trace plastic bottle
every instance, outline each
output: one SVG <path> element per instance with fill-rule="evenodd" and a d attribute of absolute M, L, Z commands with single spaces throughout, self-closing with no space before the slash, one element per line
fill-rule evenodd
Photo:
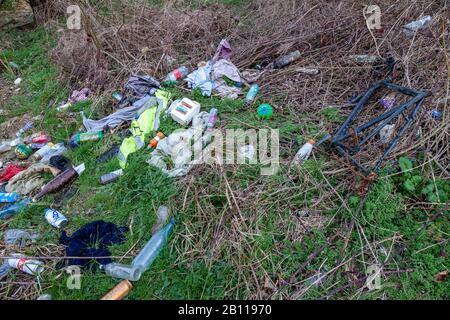
<path fill-rule="evenodd" d="M 7 262 L 10 267 L 17 269 L 24 272 L 32 275 L 36 275 L 40 274 L 43 270 L 44 269 L 43 264 L 41 261 L 36 260 L 28 259 L 22 255 L 17 254 L 13 254 L 14 258 L 11 258 L 7 259 Z"/>
<path fill-rule="evenodd" d="M 26 131 L 30 130 L 33 126 L 33 122 L 27 122 L 23 127 L 16 132 L 16 137 L 21 137 Z"/>
<path fill-rule="evenodd" d="M 409 37 L 413 36 L 417 31 L 424 28 L 430 24 L 432 20 L 432 17 L 428 15 L 429 16 L 424 16 L 417 20 L 410 23 L 409 23 L 403 27 L 403 33 Z"/>
<path fill-rule="evenodd" d="M 185 66 L 182 66 L 178 68 L 169 73 L 164 80 L 164 82 L 180 81 L 182 79 L 186 77 L 189 73 L 189 69 Z"/>
<path fill-rule="evenodd" d="M 72 136 L 69 142 L 69 145 L 73 148 L 78 147 L 81 143 L 89 141 L 98 141 L 102 139 L 103 139 L 103 134 L 102 130 L 97 132 L 90 132 L 78 133 Z"/>
<path fill-rule="evenodd" d="M 35 157 L 40 157 L 40 162 L 44 164 L 48 164 L 50 160 L 53 156 L 56 156 L 61 155 L 67 150 L 64 144 L 65 143 L 58 143 L 58 144 L 50 146 L 51 147 L 47 148 L 48 145 L 44 147 L 45 149 L 41 151 L 41 149 L 40 149 L 34 153 L 31 157 L 34 158 L 35 154 L 39 154 Z"/>
<path fill-rule="evenodd" d="M 218 119 L 218 111 L 216 108 L 212 108 L 209 113 L 208 121 L 207 122 L 206 127 L 208 132 L 211 132 L 212 131 L 214 126 Z"/>
<path fill-rule="evenodd" d="M 13 203 L 19 200 L 21 196 L 17 193 L 13 192 L 15 193 L 0 193 L 0 203 Z"/>
<path fill-rule="evenodd" d="M 212 108 L 209 113 L 208 122 L 207 120 L 206 129 L 207 127 L 206 132 L 203 137 L 203 147 L 204 147 L 211 142 L 212 138 L 212 133 L 214 126 L 216 123 L 218 119 L 218 111 L 216 108 Z"/>
<path fill-rule="evenodd" d="M 24 139 L 24 143 L 28 144 L 37 143 L 41 144 L 45 143 L 45 144 L 49 142 L 50 140 L 50 136 L 44 133 L 40 132 L 38 133 L 37 133 L 27 137 Z"/>
<path fill-rule="evenodd" d="M 273 66 L 275 68 L 281 68 L 287 65 L 300 58 L 301 54 L 300 51 L 297 50 L 279 58 L 274 61 Z"/>
<path fill-rule="evenodd" d="M 121 169 L 114 171 L 101 176 L 100 179 L 100 183 L 104 185 L 105 184 L 112 182 L 116 180 L 121 176 L 123 175 L 123 170 Z"/>
<path fill-rule="evenodd" d="M 126 279 L 132 281 L 138 281 L 140 278 L 142 273 L 141 272 L 139 268 L 128 265 L 117 263 L 112 263 L 102 266 L 102 267 L 106 274 L 110 276 L 115 278 Z"/>
<path fill-rule="evenodd" d="M 300 164 L 304 161 L 308 159 L 312 151 L 313 147 L 316 142 L 313 140 L 311 139 L 301 147 L 297 153 L 294 158 L 294 162 Z"/>
<path fill-rule="evenodd" d="M 260 89 L 258 85 L 259 84 L 252 84 L 247 94 L 245 99 L 246 103 L 246 105 L 250 105 L 255 99 L 257 94 L 259 93 Z"/>
<path fill-rule="evenodd" d="M 161 250 L 167 242 L 168 237 L 172 231 L 175 223 L 175 219 L 173 217 L 166 226 L 154 234 L 143 248 L 135 258 L 132 263 L 132 267 L 137 267 L 142 273 L 146 271 L 151 265 L 158 255 Z"/>
<path fill-rule="evenodd" d="M 1 265 L 0 266 L 0 279 L 1 279 L 8 274 L 11 269 L 12 269 L 7 262 L 8 261 L 3 261 L 5 262 Z"/>
<path fill-rule="evenodd" d="M 0 153 L 6 152 L 10 150 L 14 147 L 21 143 L 22 141 L 22 139 L 20 138 L 16 138 L 16 139 L 8 141 L 5 141 L 0 144 Z"/>
<path fill-rule="evenodd" d="M 160 132 L 158 132 L 156 136 L 150 141 L 149 146 L 149 147 L 153 148 L 157 148 L 156 147 L 159 141 L 165 138 L 165 137 L 164 133 Z"/>
<path fill-rule="evenodd" d="M 4 207 L 0 210 L 0 220 L 2 219 L 6 219 L 18 213 L 24 209 L 30 202 L 31 204 L 31 200 L 32 199 L 26 198 L 14 204 L 8 205 Z"/>
<path fill-rule="evenodd" d="M 33 198 L 33 201 L 37 201 L 44 196 L 50 193 L 53 193 L 58 191 L 78 177 L 81 172 L 79 174 L 80 169 L 77 169 L 83 165 L 82 165 L 77 168 L 70 168 L 64 171 L 52 179 L 52 180 L 42 187 L 41 191 Z"/>

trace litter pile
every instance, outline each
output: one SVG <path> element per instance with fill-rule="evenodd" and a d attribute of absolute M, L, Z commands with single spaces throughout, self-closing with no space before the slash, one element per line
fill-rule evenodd
<path fill-rule="evenodd" d="M 301 30 L 306 35 L 295 40 L 297 22 L 289 20 L 294 15 L 290 15 L 282 22 L 285 26 L 266 38 L 234 40 L 233 36 L 219 40 L 215 51 L 207 46 L 211 41 L 201 40 L 208 44 L 193 49 L 192 60 L 165 75 L 154 65 L 154 74 L 139 72 L 128 74 L 121 89 L 114 87 L 115 111 L 100 119 L 90 119 L 84 113 L 80 113 L 85 131 L 74 133 L 68 141 L 53 141 L 47 132 L 34 132 L 33 122 L 29 122 L 10 139 L 1 142 L 2 165 L 0 202 L 5 204 L 0 209 L 0 220 L 13 218 L 31 204 L 43 201 L 48 195 L 61 192 L 73 183 L 87 169 L 83 163 L 74 164 L 67 157 L 68 151 L 115 134 L 115 129 L 129 126 L 122 141 L 99 157 L 98 161 L 117 160 L 117 168 L 110 172 L 103 172 L 99 182 L 103 185 L 117 181 L 126 175 L 130 156 L 138 152 L 148 151 L 148 165 L 157 168 L 171 177 L 187 176 L 201 160 L 202 152 L 212 141 L 212 130 L 217 126 L 220 115 L 217 108 L 207 108 L 189 97 L 173 100 L 170 88 L 174 86 L 197 91 L 206 97 L 215 96 L 231 100 L 243 98 L 247 108 L 253 108 L 259 119 L 269 119 L 283 110 L 272 103 L 284 95 L 286 106 L 295 107 L 304 112 L 318 106 L 308 106 L 301 96 L 319 94 L 311 84 L 318 81 L 327 58 L 320 57 L 322 50 L 342 44 L 330 38 L 330 32 L 339 34 L 344 40 L 351 27 L 332 25 L 329 32 L 316 21 Z M 412 128 L 424 105 L 430 90 L 419 86 L 421 80 L 408 78 L 408 86 L 396 84 L 399 61 L 391 55 L 379 53 L 375 56 L 360 53 L 341 57 L 342 68 L 348 65 L 362 64 L 374 73 L 372 84 L 366 80 L 343 87 L 329 81 L 326 96 L 341 96 L 359 92 L 347 103 L 352 109 L 342 124 L 334 128 L 324 128 L 322 137 L 302 137 L 307 141 L 288 162 L 301 166 L 320 146 L 330 146 L 345 164 L 352 164 L 363 176 L 375 178 L 387 157 L 413 133 Z M 130 281 L 138 281 L 149 268 L 167 242 L 176 222 L 166 206 L 160 206 L 156 214 L 158 220 L 153 229 L 148 241 L 128 266 L 112 260 L 109 246 L 124 243 L 128 228 L 101 220 L 88 223 L 69 236 L 64 229 L 71 224 L 70 219 L 54 208 L 45 208 L 42 219 L 61 231 L 60 244 L 65 246 L 66 257 L 59 264 L 60 268 L 75 265 L 124 280 L 102 299 L 122 299 L 132 288 Z M 107 57 L 95 54 L 101 46 L 119 56 L 121 51 L 129 50 L 143 58 L 153 49 L 152 55 L 160 54 L 165 69 L 179 59 L 169 58 L 185 52 L 185 48 L 172 42 L 161 49 L 137 48 L 137 44 L 122 36 L 134 31 L 134 39 L 141 37 L 145 30 L 133 29 L 147 20 L 141 15 L 134 26 L 127 24 L 117 30 L 114 36 L 121 40 L 108 41 L 110 36 L 107 29 L 96 38 L 95 30 L 63 34 L 53 55 L 57 62 L 74 59 L 81 47 L 65 47 L 70 37 L 84 37 L 78 45 L 87 47 L 79 60 L 65 65 L 70 77 L 85 81 L 87 87 L 76 90 L 57 108 L 58 112 L 68 112 L 76 102 L 87 100 L 95 89 L 105 90 L 110 83 L 117 84 L 113 79 L 121 79 L 127 67 L 122 68 L 113 76 L 110 71 L 113 62 Z M 0 269 L 0 278 L 6 277 L 14 268 L 37 277 L 45 268 L 45 263 L 12 251 Z M 16 248 L 23 248 L 39 237 L 33 230 L 9 229 L 5 234 L 5 243 Z M 178 24 L 173 37 L 188 42 L 190 37 L 202 39 L 203 26 L 201 18 L 208 20 L 210 13 L 196 12 L 189 21 L 196 27 L 188 37 L 182 30 L 185 26 L 183 21 Z M 414 37 L 431 23 L 432 18 L 423 17 L 418 21 L 404 25 L 402 37 Z M 160 127 L 161 120 L 171 119 L 180 130 L 165 133 Z M 255 151 L 253 145 L 247 145 L 242 152 L 251 159 Z M 354 70 L 338 79 L 344 83 L 347 78 L 356 78 Z M 431 120 L 440 125 L 439 110 L 435 110 Z M 276 41 L 274 35 L 282 32 L 292 36 Z M 233 18 L 225 16 L 216 24 L 230 24 Z M 296 82 L 291 82 L 283 75 L 295 73 Z M 197 145 L 201 152 L 193 154 L 191 145 Z M 265 103 L 254 106 L 259 94 Z M 316 40 L 311 30 L 316 28 L 320 31 Z M 87 63 L 81 61 L 88 56 L 92 57 Z M 156 17 L 156 12 L 149 10 L 149 15 Z M 208 47 L 199 55 L 198 49 Z M 305 88 L 304 92 L 298 94 L 299 88 Z M 370 88 L 361 94 L 361 88 Z M 85 8 L 89 14 L 93 8 Z M 210 54 L 208 61 L 202 60 Z M 126 61 L 115 57 L 115 61 Z"/>

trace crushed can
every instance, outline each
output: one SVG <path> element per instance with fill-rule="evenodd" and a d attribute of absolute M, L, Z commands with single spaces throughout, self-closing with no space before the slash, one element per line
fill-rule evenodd
<path fill-rule="evenodd" d="M 44 210 L 45 219 L 53 226 L 57 228 L 59 228 L 63 227 L 67 224 L 68 220 L 67 221 L 66 217 L 56 210 L 48 208 Z"/>

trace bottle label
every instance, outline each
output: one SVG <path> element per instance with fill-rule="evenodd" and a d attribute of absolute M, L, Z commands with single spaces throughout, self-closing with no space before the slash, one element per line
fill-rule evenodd
<path fill-rule="evenodd" d="M 80 142 L 91 141 L 95 141 L 99 139 L 99 137 L 98 133 L 82 133 L 81 135 L 80 133 L 79 140 Z"/>
<path fill-rule="evenodd" d="M 182 75 L 180 71 L 178 70 L 180 69 L 177 69 L 173 71 L 173 73 L 177 82 L 178 81 L 182 78 Z"/>

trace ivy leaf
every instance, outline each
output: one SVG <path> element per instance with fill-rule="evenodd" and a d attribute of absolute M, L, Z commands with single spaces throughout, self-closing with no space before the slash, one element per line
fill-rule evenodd
<path fill-rule="evenodd" d="M 407 171 L 413 168 L 413 164 L 411 160 L 410 160 L 406 157 L 400 157 L 399 160 L 399 165 L 402 171 L 403 172 Z"/>

